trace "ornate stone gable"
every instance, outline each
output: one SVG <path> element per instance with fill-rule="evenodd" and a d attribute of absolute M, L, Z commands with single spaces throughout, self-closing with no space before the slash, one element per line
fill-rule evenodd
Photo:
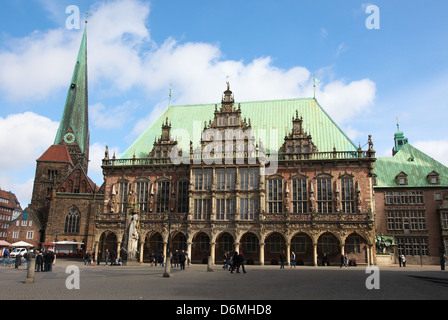
<path fill-rule="evenodd" d="M 166 118 L 166 122 L 162 124 L 162 133 L 159 139 L 154 141 L 154 145 L 152 150 L 147 157 L 151 159 L 158 160 L 169 161 L 171 153 L 173 147 L 177 145 L 177 141 L 176 141 L 171 138 L 171 123 L 168 122 L 168 118 Z"/>
<path fill-rule="evenodd" d="M 303 118 L 298 116 L 298 112 L 296 109 L 296 116 L 292 118 L 293 127 L 289 135 L 285 135 L 284 142 L 279 151 L 280 154 L 284 154 L 285 159 L 305 159 L 309 154 L 319 151 L 315 145 L 312 140 L 312 137 L 304 131 L 303 126 Z"/>

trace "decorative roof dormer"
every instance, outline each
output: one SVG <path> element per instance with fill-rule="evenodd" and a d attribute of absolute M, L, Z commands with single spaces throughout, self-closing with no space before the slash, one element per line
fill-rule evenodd
<path fill-rule="evenodd" d="M 303 129 L 303 118 L 298 116 L 298 112 L 296 109 L 296 116 L 292 118 L 293 127 L 289 135 L 286 135 L 282 146 L 280 149 L 280 153 L 285 155 L 285 159 L 297 159 L 304 158 L 311 153 L 319 151 L 313 142 L 311 135 L 307 134 Z"/>
<path fill-rule="evenodd" d="M 171 125 L 168 121 L 167 117 L 166 120 L 162 125 L 162 133 L 160 138 L 154 141 L 154 145 L 152 150 L 149 154 L 148 157 L 152 159 L 158 160 L 162 160 L 167 163 L 170 158 L 172 148 L 178 144 L 177 140 L 172 140 L 170 133 L 171 129 Z"/>

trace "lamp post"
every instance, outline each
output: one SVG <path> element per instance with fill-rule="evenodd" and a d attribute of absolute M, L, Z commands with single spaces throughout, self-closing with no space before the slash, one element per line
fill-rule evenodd
<path fill-rule="evenodd" d="M 168 224 L 169 230 L 168 235 L 167 250 L 165 264 L 165 271 L 163 275 L 163 277 L 169 278 L 170 276 L 171 278 L 170 271 L 171 266 L 170 259 L 170 238 L 171 220 L 172 220 L 171 216 L 169 217 L 168 218 Z"/>

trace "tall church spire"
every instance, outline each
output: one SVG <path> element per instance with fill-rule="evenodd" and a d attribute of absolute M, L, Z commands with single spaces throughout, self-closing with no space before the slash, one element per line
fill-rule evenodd
<path fill-rule="evenodd" d="M 72 161 L 76 166 L 79 162 L 87 173 L 89 154 L 89 138 L 88 113 L 88 97 L 87 62 L 87 29 L 85 27 L 81 43 L 69 88 L 61 121 L 54 142 L 55 145 L 66 145 L 69 151 Z"/>

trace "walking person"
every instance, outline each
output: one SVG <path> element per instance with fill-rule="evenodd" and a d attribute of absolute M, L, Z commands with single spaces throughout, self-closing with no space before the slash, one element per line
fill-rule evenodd
<path fill-rule="evenodd" d="M 343 265 L 344 266 L 347 268 L 347 257 L 344 253 L 343 255 L 341 255 L 340 267 L 341 269 Z"/>
<path fill-rule="evenodd" d="M 238 267 L 237 272 L 238 274 L 241 266 L 242 268 L 243 273 L 247 273 L 246 272 L 244 264 L 244 257 L 241 251 L 238 256 Z"/>
<path fill-rule="evenodd" d="M 294 251 L 291 252 L 290 261 L 290 267 L 292 270 L 292 267 L 296 268 L 296 256 L 294 252 Z"/>
<path fill-rule="evenodd" d="M 181 270 L 185 270 L 185 263 L 186 259 L 185 254 L 183 250 L 181 250 L 181 252 L 179 254 L 179 260 L 180 268 Z"/>
<path fill-rule="evenodd" d="M 234 270 L 237 270 L 238 266 L 238 260 L 239 260 L 238 256 L 238 252 L 235 251 L 233 256 L 232 261 L 231 273 L 233 273 Z"/>
<path fill-rule="evenodd" d="M 400 254 L 398 257 L 399 265 L 399 267 L 402 267 L 402 257 Z"/>
<path fill-rule="evenodd" d="M 406 259 L 404 255 L 402 255 L 401 258 L 403 266 L 404 267 L 406 267 Z"/>
<path fill-rule="evenodd" d="M 106 250 L 105 255 L 105 259 L 106 267 L 108 265 L 108 261 L 109 261 L 110 254 L 107 248 Z"/>
<path fill-rule="evenodd" d="M 284 251 L 282 251 L 280 255 L 280 262 L 281 264 L 280 269 L 284 269 L 284 264 L 286 259 L 286 255 Z"/>

